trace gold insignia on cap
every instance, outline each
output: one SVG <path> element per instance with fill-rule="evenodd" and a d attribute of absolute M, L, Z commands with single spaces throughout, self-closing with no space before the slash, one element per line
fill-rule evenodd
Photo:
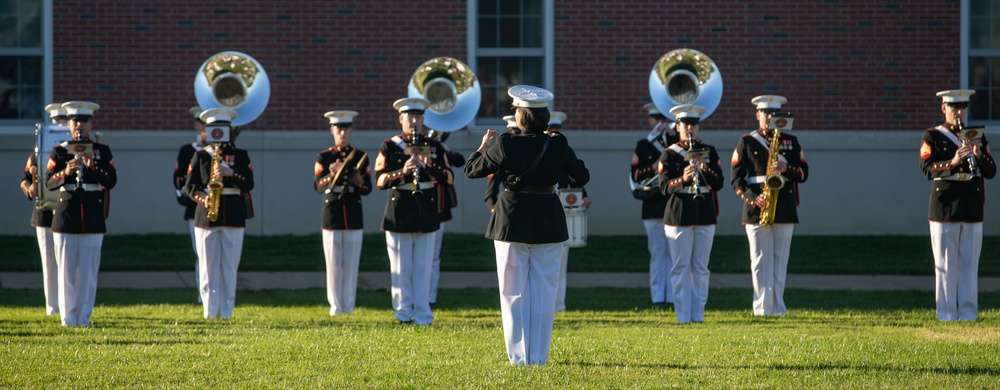
<path fill-rule="evenodd" d="M 77 106 L 77 108 L 81 108 L 83 107 L 83 103 L 78 103 Z"/>

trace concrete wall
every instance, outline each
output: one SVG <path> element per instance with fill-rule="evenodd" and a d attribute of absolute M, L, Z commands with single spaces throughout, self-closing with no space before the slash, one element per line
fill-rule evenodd
<path fill-rule="evenodd" d="M 811 169 L 809 181 L 801 185 L 800 223 L 796 228 L 796 234 L 823 235 L 859 235 L 878 234 L 917 235 L 927 234 L 926 214 L 929 183 L 919 174 L 919 132 L 879 131 L 797 131 Z M 322 198 L 312 190 L 312 169 L 317 153 L 333 143 L 328 131 L 243 132 L 238 144 L 249 151 L 255 171 L 256 188 L 252 191 L 257 217 L 248 222 L 247 235 L 316 234 Z M 186 227 L 170 181 L 177 149 L 194 137 L 185 131 L 104 131 L 104 142 L 112 147 L 120 180 L 112 193 L 111 214 L 108 224 L 109 234 L 144 233 L 186 233 Z M 586 186 L 594 204 L 588 214 L 590 235 L 644 235 L 639 219 L 639 201 L 633 199 L 628 188 L 627 170 L 636 141 L 646 134 L 640 131 L 567 131 L 571 144 L 591 171 L 592 181 Z M 0 202 L 5 210 L 0 216 L 0 235 L 34 235 L 28 225 L 32 203 L 24 198 L 17 185 L 27 155 L 34 146 L 33 135 L 0 135 L 0 166 L 9 167 L 0 173 Z M 485 180 L 469 180 L 459 171 L 455 173 L 460 203 L 447 227 L 447 232 L 483 234 L 490 214 L 482 202 Z M 741 203 L 728 184 L 729 170 L 724 168 L 728 183 L 720 195 L 720 214 L 717 235 L 744 235 L 739 219 Z M 701 139 L 716 146 L 725 165 L 742 131 L 713 131 L 707 126 Z M 377 232 L 386 200 L 385 191 L 376 190 L 365 199 L 366 231 Z M 374 157 L 381 141 L 396 131 L 358 131 L 351 142 Z M 479 145 L 482 133 L 464 131 L 451 134 L 448 145 L 466 156 Z M 1000 234 L 1000 219 L 990 217 L 992 206 L 1000 203 L 999 191 L 987 189 L 986 235 Z"/>

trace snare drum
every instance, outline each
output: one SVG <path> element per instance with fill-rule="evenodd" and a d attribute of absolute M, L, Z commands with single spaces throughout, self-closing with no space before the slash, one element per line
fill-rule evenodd
<path fill-rule="evenodd" d="M 587 243 L 587 217 L 585 208 L 569 208 L 564 209 L 567 222 L 567 229 L 569 234 L 568 247 L 584 247 Z"/>

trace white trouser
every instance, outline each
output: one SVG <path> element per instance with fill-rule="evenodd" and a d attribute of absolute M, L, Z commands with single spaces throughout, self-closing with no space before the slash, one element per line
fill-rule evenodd
<path fill-rule="evenodd" d="M 433 248 L 434 233 L 397 233 L 386 231 L 386 238 L 387 248 L 391 271 L 391 290 L 392 302 L 395 317 L 400 321 L 409 322 L 419 325 L 429 325 L 434 321 L 428 298 Z"/>
<path fill-rule="evenodd" d="M 973 321 L 978 318 L 978 292 L 977 281 L 978 267 L 982 244 L 982 223 L 943 223 L 930 221 L 930 236 L 935 265 L 936 312 L 940 321 L 966 320 Z"/>
<path fill-rule="evenodd" d="M 441 222 L 439 229 L 434 233 L 434 247 L 432 261 L 432 265 L 431 278 L 429 290 L 429 303 L 436 303 L 438 286 L 440 277 L 440 256 L 443 237 L 445 226 L 445 222 Z"/>
<path fill-rule="evenodd" d="M 569 243 L 569 239 L 561 244 L 560 258 L 559 263 L 559 274 L 556 294 L 555 309 L 556 312 L 560 312 L 565 311 L 566 307 L 565 302 L 567 283 L 567 275 L 568 255 L 570 250 Z"/>
<path fill-rule="evenodd" d="M 665 236 L 669 242 L 669 246 L 672 262 L 670 276 L 673 294 L 675 312 L 679 323 L 698 322 L 704 322 L 704 313 L 708 295 L 710 274 L 708 267 L 716 226 L 712 225 L 702 226 L 674 226 L 664 225 Z"/>
<path fill-rule="evenodd" d="M 196 279 L 200 277 L 199 265 L 197 245 L 197 241 L 195 235 L 195 224 L 194 219 L 189 219 L 191 220 L 187 220 L 189 228 L 189 232 L 191 240 L 192 248 L 196 256 L 195 263 L 195 275 Z M 200 289 L 199 287 L 197 299 L 198 303 L 202 303 Z"/>
<path fill-rule="evenodd" d="M 784 315 L 787 311 L 783 298 L 791 242 L 794 224 L 782 223 L 767 227 L 756 224 L 746 224 L 745 228 L 748 237 L 753 285 L 753 315 Z"/>
<path fill-rule="evenodd" d="M 511 364 L 524 365 L 541 365 L 547 362 L 551 342 L 554 317 L 554 308 L 558 277 L 559 257 L 563 247 L 563 243 L 539 244 L 528 244 L 494 241 L 496 256 L 502 319 L 507 352 Z"/>
<path fill-rule="evenodd" d="M 59 312 L 61 316 L 61 321 L 64 326 L 86 326 L 90 324 L 90 320 L 95 301 L 103 238 L 103 234 L 68 234 L 53 232 L 54 250 L 58 267 L 59 299 Z"/>
<path fill-rule="evenodd" d="M 322 230 L 322 236 L 326 268 L 327 298 L 331 307 L 330 315 L 353 313 L 355 305 L 357 280 L 363 237 L 363 230 L 327 230 Z"/>
<path fill-rule="evenodd" d="M 653 304 L 670 303 L 674 302 L 673 291 L 671 284 L 670 272 L 672 265 L 671 256 L 669 250 L 669 243 L 664 233 L 664 227 L 662 219 L 649 219 L 643 221 L 647 237 L 647 247 L 650 254 L 650 290 Z"/>
<path fill-rule="evenodd" d="M 46 304 L 46 315 L 59 314 L 59 277 L 58 266 L 54 250 L 54 240 L 51 228 L 45 227 L 36 227 L 36 236 L 41 258 L 43 282 L 43 288 Z"/>
<path fill-rule="evenodd" d="M 235 304 L 235 298 L 237 279 L 237 272 L 241 257 L 244 235 L 244 227 L 218 227 L 206 228 L 196 227 L 195 231 L 199 258 L 199 283 L 205 318 L 211 318 L 215 317 L 228 318 L 232 316 Z"/>

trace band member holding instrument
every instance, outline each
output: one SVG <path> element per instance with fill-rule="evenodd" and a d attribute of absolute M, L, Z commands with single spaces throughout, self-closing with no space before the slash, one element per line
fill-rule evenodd
<path fill-rule="evenodd" d="M 493 173 L 502 172 L 505 189 L 501 192 L 487 228 L 486 237 L 494 240 L 496 255 L 502 318 L 507 353 L 511 365 L 541 365 L 547 362 L 551 341 L 559 267 L 559 259 L 563 242 L 568 239 L 566 220 L 559 197 L 555 193 L 555 185 L 561 172 L 567 174 L 575 186 L 585 185 L 590 180 L 589 171 L 560 133 L 545 134 L 549 117 L 548 103 L 553 99 L 552 93 L 539 87 L 519 85 L 510 88 L 507 93 L 512 98 L 520 135 L 502 134 L 494 145 L 490 145 L 497 132 L 491 129 L 486 132 L 477 151 L 470 155 L 464 174 L 470 178 L 481 178 Z"/>
<path fill-rule="evenodd" d="M 497 199 L 501 190 L 502 178 L 502 174 L 498 173 L 492 173 L 487 176 L 487 182 L 485 194 L 485 202 L 489 209 L 490 213 L 493 213 Z M 507 115 L 502 118 L 506 123 L 506 132 L 513 135 L 520 134 L 520 129 L 518 129 L 516 120 L 514 115 Z"/>
<path fill-rule="evenodd" d="M 787 99 L 777 95 L 764 95 L 753 98 L 751 102 L 756 106 L 758 129 L 741 137 L 733 153 L 731 161 L 731 183 L 736 193 L 744 202 L 742 220 L 748 237 L 754 293 L 753 315 L 784 315 L 787 311 L 783 298 L 789 253 L 794 224 L 798 222 L 797 212 L 798 198 L 798 183 L 805 182 L 808 177 L 808 168 L 803 151 L 796 137 L 786 132 L 781 132 L 778 138 L 774 139 L 775 132 L 770 126 L 771 116 L 779 111 Z M 773 219 L 770 223 L 761 224 L 761 215 L 769 187 L 764 185 L 770 171 L 782 176 L 784 184 L 770 201 L 777 202 Z"/>
<path fill-rule="evenodd" d="M 334 146 L 318 154 L 314 169 L 314 190 L 324 194 L 321 227 L 326 268 L 327 298 L 330 305 L 330 315 L 354 313 L 358 272 L 363 239 L 363 224 L 362 195 L 368 195 L 372 190 L 368 155 L 350 145 L 353 119 L 359 114 L 355 111 L 339 110 L 325 113 L 330 123 L 330 131 L 334 141 Z"/>
<path fill-rule="evenodd" d="M 53 207 L 39 201 L 41 194 L 40 187 L 41 183 L 38 170 L 38 159 L 35 153 L 31 153 L 28 157 L 20 185 L 21 190 L 28 199 L 35 201 L 30 222 L 31 226 L 35 228 L 36 236 L 41 258 L 43 282 L 43 289 L 46 302 L 46 315 L 52 315 L 59 314 L 59 285 L 58 280 L 59 276 L 58 267 L 54 250 L 54 244 L 52 231 Z M 65 109 L 61 107 L 62 103 L 52 103 L 43 108 L 50 116 L 51 126 L 66 126 L 68 119 Z M 43 145 L 37 145 L 38 149 Z"/>
<path fill-rule="evenodd" d="M 713 146 L 701 142 L 698 138 L 701 117 L 707 111 L 703 107 L 687 104 L 673 107 L 670 112 L 678 121 L 676 127 L 680 136 L 680 141 L 670 146 L 663 152 L 658 164 L 659 184 L 661 190 L 668 198 L 662 223 L 671 258 L 670 276 L 674 302 L 675 313 L 679 323 L 703 322 L 709 287 L 709 276 L 708 264 L 714 239 L 718 210 L 717 192 L 725 185 L 718 154 Z"/>
<path fill-rule="evenodd" d="M 973 321 L 978 318 L 978 300 L 977 275 L 982 242 L 985 195 L 984 180 L 995 178 L 997 167 L 988 147 L 988 142 L 981 132 L 964 126 L 965 119 L 973 90 L 948 90 L 936 93 L 942 99 L 941 110 L 944 115 L 944 124 L 923 131 L 920 153 L 920 168 L 925 178 L 932 181 L 928 215 L 932 249 L 935 265 L 936 312 L 940 321 L 964 320 Z M 969 130 L 977 134 L 969 138 Z"/>
<path fill-rule="evenodd" d="M 435 182 L 453 182 L 453 176 L 440 143 L 423 135 L 424 112 L 431 102 L 421 98 L 404 98 L 394 102 L 393 106 L 399 113 L 399 120 L 403 132 L 382 142 L 375 164 L 376 185 L 381 189 L 388 190 L 388 199 L 381 228 L 386 234 L 387 251 L 390 259 L 392 300 L 395 318 L 402 323 L 421 325 L 430 325 L 433 321 L 433 316 L 429 303 L 429 291 L 434 243 L 434 232 L 440 228 Z"/>
<path fill-rule="evenodd" d="M 663 219 L 667 200 L 657 184 L 657 165 L 662 154 L 666 148 L 677 143 L 679 139 L 672 123 L 653 103 L 647 103 L 643 107 L 648 113 L 648 122 L 652 129 L 646 137 L 638 141 L 635 148 L 630 169 L 631 181 L 637 185 L 633 190 L 633 196 L 642 201 L 641 217 L 647 236 L 647 247 L 650 254 L 650 290 L 653 304 L 673 303 L 673 289 L 671 285 L 670 270 L 672 265 L 667 240 L 663 233 Z"/>
<path fill-rule="evenodd" d="M 446 222 L 452 219 L 451 209 L 458 205 L 458 199 L 456 189 L 453 182 L 441 182 L 435 181 L 435 186 L 437 190 L 437 202 L 439 214 L 440 227 L 434 234 L 434 248 L 432 260 L 432 269 L 429 293 L 429 304 L 435 304 L 437 299 L 437 293 L 440 276 L 440 256 Z M 462 167 L 465 163 L 465 157 L 459 153 L 451 150 L 444 142 L 450 133 L 445 133 L 431 129 L 427 129 L 427 134 L 429 138 L 437 140 L 440 144 L 450 167 Z M 449 177 L 454 178 L 453 174 Z"/>
<path fill-rule="evenodd" d="M 574 190 L 578 189 L 582 195 L 582 204 L 573 208 L 569 208 L 564 204 L 564 212 L 567 216 L 567 226 L 571 236 L 570 240 L 564 242 L 560 257 L 559 280 L 556 297 L 555 312 L 563 312 L 566 308 L 565 300 L 566 294 L 568 262 L 568 255 L 571 247 L 573 234 L 573 226 L 571 222 L 577 222 L 577 229 L 581 230 L 586 223 L 585 212 L 591 206 L 591 201 L 587 194 L 586 189 L 581 186 L 575 186 L 567 174 L 563 173 L 559 175 L 556 187 L 557 193 L 566 190 Z M 563 127 L 563 122 L 568 118 L 565 113 L 558 111 L 551 111 L 549 120 L 546 132 L 551 135 L 557 134 L 561 134 Z M 576 233 L 581 234 L 578 230 Z"/>
<path fill-rule="evenodd" d="M 197 203 L 194 217 L 196 242 L 199 260 L 199 285 L 205 318 L 230 318 L 234 311 L 237 274 L 242 251 L 246 220 L 253 216 L 248 197 L 243 196 L 254 188 L 253 169 L 247 152 L 233 145 L 240 131 L 231 125 L 237 115 L 236 111 L 226 108 L 212 108 L 202 112 L 199 119 L 206 124 L 208 145 L 196 152 L 190 163 L 184 189 L 185 194 Z M 217 196 L 208 188 L 219 182 L 220 189 Z M 213 217 L 210 204 L 215 202 L 217 211 Z"/>
<path fill-rule="evenodd" d="M 196 256 L 195 267 L 195 275 L 200 274 L 197 259 L 197 248 L 194 231 L 194 215 L 197 204 L 189 197 L 183 193 L 183 190 L 187 175 L 187 169 L 195 153 L 200 150 L 205 146 L 205 125 L 201 120 L 199 116 L 203 110 L 198 106 L 193 106 L 188 111 L 193 118 L 193 127 L 196 131 L 196 137 L 195 141 L 181 146 L 177 154 L 173 176 L 173 182 L 176 192 L 178 203 L 186 208 L 183 215 L 184 220 L 188 222 L 189 234 L 191 238 L 192 248 Z M 201 296 L 199 292 L 197 300 L 201 304 Z"/>
<path fill-rule="evenodd" d="M 55 254 L 59 270 L 59 311 L 63 326 L 88 326 L 94 306 L 103 237 L 105 232 L 106 206 L 102 187 L 110 190 L 116 185 L 117 177 L 112 154 L 109 147 L 90 140 L 93 113 L 101 107 L 96 103 L 80 101 L 62 103 L 68 117 L 72 140 L 54 147 L 49 158 L 46 175 L 48 190 L 60 190 L 59 199 L 53 214 L 52 228 Z"/>

